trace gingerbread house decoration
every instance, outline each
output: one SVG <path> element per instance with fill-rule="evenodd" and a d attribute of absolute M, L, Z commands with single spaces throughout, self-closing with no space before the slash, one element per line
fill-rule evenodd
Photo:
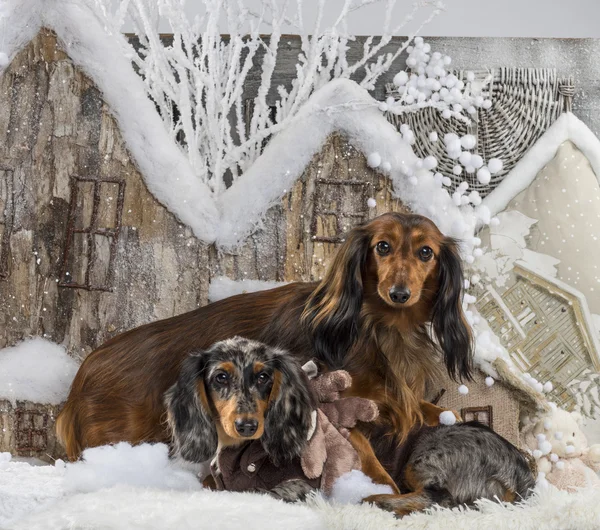
<path fill-rule="evenodd" d="M 540 381 L 552 380 L 554 387 L 550 395 L 561 407 L 572 408 L 575 404 L 575 399 L 568 387 L 570 382 L 579 377 L 588 370 L 600 371 L 600 347 L 585 296 L 571 286 L 555 278 L 544 275 L 519 260 L 514 267 L 516 282 L 501 295 L 491 286 L 487 286 L 487 292 L 480 298 L 479 307 L 481 313 L 495 333 L 500 337 L 516 365 L 525 373 L 529 373 Z"/>
<path fill-rule="evenodd" d="M 520 426 L 524 417 L 548 409 L 547 401 L 543 395 L 535 390 L 521 378 L 519 372 L 514 370 L 503 358 L 499 357 L 492 364 L 494 375 L 491 385 L 486 384 L 486 378 L 491 377 L 480 370 L 476 370 L 473 381 L 467 382 L 468 393 L 464 394 L 459 391 L 459 384 L 451 379 L 445 374 L 432 386 L 429 398 L 439 406 L 457 411 L 460 415 L 463 421 L 477 421 L 491 428 L 516 446 L 520 446 Z"/>

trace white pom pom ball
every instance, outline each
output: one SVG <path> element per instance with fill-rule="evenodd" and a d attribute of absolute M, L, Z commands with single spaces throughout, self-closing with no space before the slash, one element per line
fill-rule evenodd
<path fill-rule="evenodd" d="M 482 203 L 482 199 L 478 191 L 474 190 L 469 195 L 470 200 L 473 205 L 477 206 L 481 204 Z M 481 242 L 478 243 L 481 244 Z"/>
<path fill-rule="evenodd" d="M 543 423 L 544 429 L 546 430 L 550 430 L 552 427 L 552 421 L 549 419 L 545 419 Z"/>
<path fill-rule="evenodd" d="M 557 454 L 555 453 L 551 453 L 550 456 L 550 460 L 555 463 L 558 462 L 559 458 Z"/>
<path fill-rule="evenodd" d="M 492 219 L 491 217 L 490 224 L 492 226 L 496 226 L 500 225 L 500 221 L 498 217 L 493 217 Z"/>
<path fill-rule="evenodd" d="M 473 135 L 468 134 L 461 137 L 461 146 L 465 149 L 472 149 L 475 147 L 476 143 L 476 137 Z"/>
<path fill-rule="evenodd" d="M 460 163 L 464 166 L 470 165 L 471 161 L 472 155 L 469 151 L 464 151 L 460 153 L 459 159 Z"/>
<path fill-rule="evenodd" d="M 458 388 L 458 392 L 462 395 L 467 395 L 469 392 L 469 390 L 467 386 L 465 385 L 460 385 Z"/>
<path fill-rule="evenodd" d="M 456 422 L 456 418 L 453 412 L 448 410 L 441 412 L 439 416 L 439 423 L 443 425 L 454 425 Z"/>
<path fill-rule="evenodd" d="M 546 440 L 546 435 L 542 433 L 540 433 L 536 435 L 536 437 L 538 444 Z"/>
<path fill-rule="evenodd" d="M 549 392 L 553 390 L 553 384 L 549 381 L 545 383 L 544 382 L 543 389 L 545 392 Z"/>
<path fill-rule="evenodd" d="M 377 205 L 377 203 L 375 199 L 374 198 L 370 198 L 367 200 L 367 204 L 369 208 L 375 208 Z"/>
<path fill-rule="evenodd" d="M 480 155 L 476 154 L 473 154 L 471 160 L 471 164 L 477 169 L 481 168 L 483 165 L 483 159 Z"/>
<path fill-rule="evenodd" d="M 540 442 L 539 448 L 542 452 L 543 455 L 546 455 L 550 453 L 552 449 L 552 443 L 546 440 L 541 443 Z"/>
<path fill-rule="evenodd" d="M 438 140 L 438 133 L 434 131 L 433 131 L 429 133 L 429 140 L 432 142 L 437 142 Z"/>
<path fill-rule="evenodd" d="M 491 174 L 488 168 L 484 166 L 480 168 L 477 172 L 477 178 L 480 183 L 484 185 L 486 185 L 490 183 L 491 179 Z"/>
<path fill-rule="evenodd" d="M 489 376 L 485 378 L 485 384 L 489 387 L 493 386 L 495 382 L 495 380 L 491 377 Z"/>
<path fill-rule="evenodd" d="M 442 182 L 444 186 L 450 186 L 452 184 L 452 180 L 448 177 L 443 177 L 443 178 Z"/>
<path fill-rule="evenodd" d="M 367 159 L 367 163 L 369 167 L 374 168 L 378 168 L 381 163 L 381 157 L 379 153 L 377 152 L 373 152 L 368 155 Z"/>
<path fill-rule="evenodd" d="M 491 174 L 495 174 L 502 170 L 503 166 L 503 161 L 498 158 L 493 158 L 489 160 L 487 165 L 489 170 Z"/>
<path fill-rule="evenodd" d="M 542 453 L 539 449 L 535 449 L 532 454 L 535 459 L 539 459 L 542 455 Z"/>
<path fill-rule="evenodd" d="M 430 155 L 425 158 L 423 162 L 423 166 L 424 168 L 429 170 L 433 169 L 437 166 L 438 162 L 436 157 Z"/>
<path fill-rule="evenodd" d="M 453 174 L 457 175 L 457 176 L 461 174 L 463 170 L 462 166 L 460 164 L 456 164 L 453 168 Z"/>
<path fill-rule="evenodd" d="M 393 83 L 397 86 L 402 86 L 406 84 L 408 80 L 408 75 L 406 71 L 400 71 L 395 75 L 393 79 Z"/>

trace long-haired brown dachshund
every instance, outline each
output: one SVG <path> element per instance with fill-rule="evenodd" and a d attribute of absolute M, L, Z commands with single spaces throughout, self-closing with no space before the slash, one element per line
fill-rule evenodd
<path fill-rule="evenodd" d="M 439 369 L 441 356 L 449 375 L 468 379 L 471 372 L 472 346 L 471 335 L 462 310 L 463 275 L 456 241 L 443 235 L 431 220 L 418 215 L 387 213 L 350 232 L 338 252 L 325 277 L 320 283 L 295 283 L 266 291 L 238 295 L 172 318 L 148 324 L 116 336 L 90 354 L 83 362 L 75 378 L 67 401 L 57 420 L 57 431 L 70 459 L 76 459 L 83 448 L 115 442 L 169 441 L 169 435 L 164 423 L 163 394 L 177 379 L 183 360 L 190 351 L 206 348 L 215 342 L 237 335 L 289 350 L 304 362 L 316 356 L 330 368 L 345 368 L 353 378 L 351 394 L 375 400 L 380 410 L 380 420 L 403 439 L 414 425 L 436 417 L 440 410 L 422 403 L 427 380 Z"/>

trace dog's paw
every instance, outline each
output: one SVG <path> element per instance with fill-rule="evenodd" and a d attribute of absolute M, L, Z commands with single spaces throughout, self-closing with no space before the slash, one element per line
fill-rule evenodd
<path fill-rule="evenodd" d="M 282 500 L 286 502 L 291 502 L 304 501 L 309 493 L 315 489 L 312 486 L 302 479 L 292 479 L 282 483 L 267 492 L 271 496 Z"/>

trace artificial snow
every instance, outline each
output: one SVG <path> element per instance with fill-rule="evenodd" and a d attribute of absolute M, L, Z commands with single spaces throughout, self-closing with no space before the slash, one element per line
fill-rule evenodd
<path fill-rule="evenodd" d="M 465 507 L 450 509 L 436 507 L 397 519 L 390 513 L 366 504 L 351 505 L 329 500 L 320 495 L 309 497 L 306 503 L 288 504 L 265 495 L 250 493 L 217 492 L 204 489 L 188 491 L 119 484 L 85 493 L 66 492 L 65 468 L 50 466 L 35 466 L 20 462 L 9 462 L 9 468 L 0 471 L 0 528 L 15 530 L 57 530 L 78 529 L 101 530 L 128 530 L 134 528 L 149 530 L 176 528 L 180 530 L 267 530 L 271 529 L 302 530 L 381 530 L 392 529 L 445 530 L 451 528 L 466 530 L 494 529 L 501 530 L 535 530 L 596 529 L 600 514 L 600 505 L 597 501 L 600 490 L 588 487 L 574 492 L 561 491 L 550 485 L 545 489 L 538 488 L 527 501 L 516 504 L 507 504 L 490 501 L 478 501 L 475 509 Z"/>
<path fill-rule="evenodd" d="M 377 154 L 380 160 L 389 164 L 389 173 L 395 195 L 402 198 L 403 203 L 414 212 L 429 216 L 444 234 L 460 238 L 472 238 L 476 217 L 470 209 L 461 210 L 453 204 L 447 192 L 436 185 L 432 173 L 425 169 L 415 169 L 417 158 L 406 139 L 380 114 L 377 101 L 355 83 L 346 79 L 335 79 L 314 93 L 287 127 L 269 141 L 263 153 L 245 173 L 217 199 L 222 213 L 220 231 L 216 241 L 224 248 L 234 247 L 254 230 L 262 215 L 287 192 L 331 134 L 337 130 L 346 136 L 351 144 L 367 156 Z M 459 233 L 451 230 L 456 219 L 463 219 L 462 229 Z M 413 186 L 406 186 L 407 180 Z"/>
<path fill-rule="evenodd" d="M 285 282 L 267 281 L 255 280 L 234 280 L 221 276 L 213 279 L 209 285 L 208 296 L 209 302 L 214 302 L 237 295 L 247 293 L 268 290 L 288 284 Z"/>
<path fill-rule="evenodd" d="M 65 400 L 72 381 L 78 369 L 78 363 L 71 357 L 67 353 L 63 347 L 40 337 L 36 337 L 22 342 L 12 347 L 5 348 L 0 350 L 0 398 L 8 399 L 15 407 L 17 400 L 46 404 L 59 404 Z"/>
<path fill-rule="evenodd" d="M 64 489 L 68 492 L 89 492 L 120 485 L 124 485 L 173 490 L 196 490 L 201 489 L 201 485 L 197 477 L 189 471 L 177 467 L 175 462 L 169 459 L 169 451 L 167 445 L 161 443 L 157 444 L 144 444 L 133 446 L 126 442 L 121 442 L 117 444 L 85 449 L 80 461 L 70 464 L 66 464 L 66 470 L 64 476 Z"/>
<path fill-rule="evenodd" d="M 596 176 L 600 176 L 600 141 L 584 123 L 571 113 L 567 112 L 560 115 L 557 119 L 525 154 L 494 190 L 482 202 L 489 208 L 493 215 L 504 210 L 513 198 L 529 187 L 543 167 L 553 159 L 560 145 L 569 139 L 583 153 L 588 160 Z M 497 169 L 493 164 L 491 169 Z"/>
<path fill-rule="evenodd" d="M 361 500 L 371 495 L 382 494 L 393 494 L 392 488 L 387 485 L 376 484 L 366 475 L 362 471 L 356 470 L 352 470 L 338 478 L 334 484 L 331 491 L 330 500 L 342 504 L 359 504 Z"/>

